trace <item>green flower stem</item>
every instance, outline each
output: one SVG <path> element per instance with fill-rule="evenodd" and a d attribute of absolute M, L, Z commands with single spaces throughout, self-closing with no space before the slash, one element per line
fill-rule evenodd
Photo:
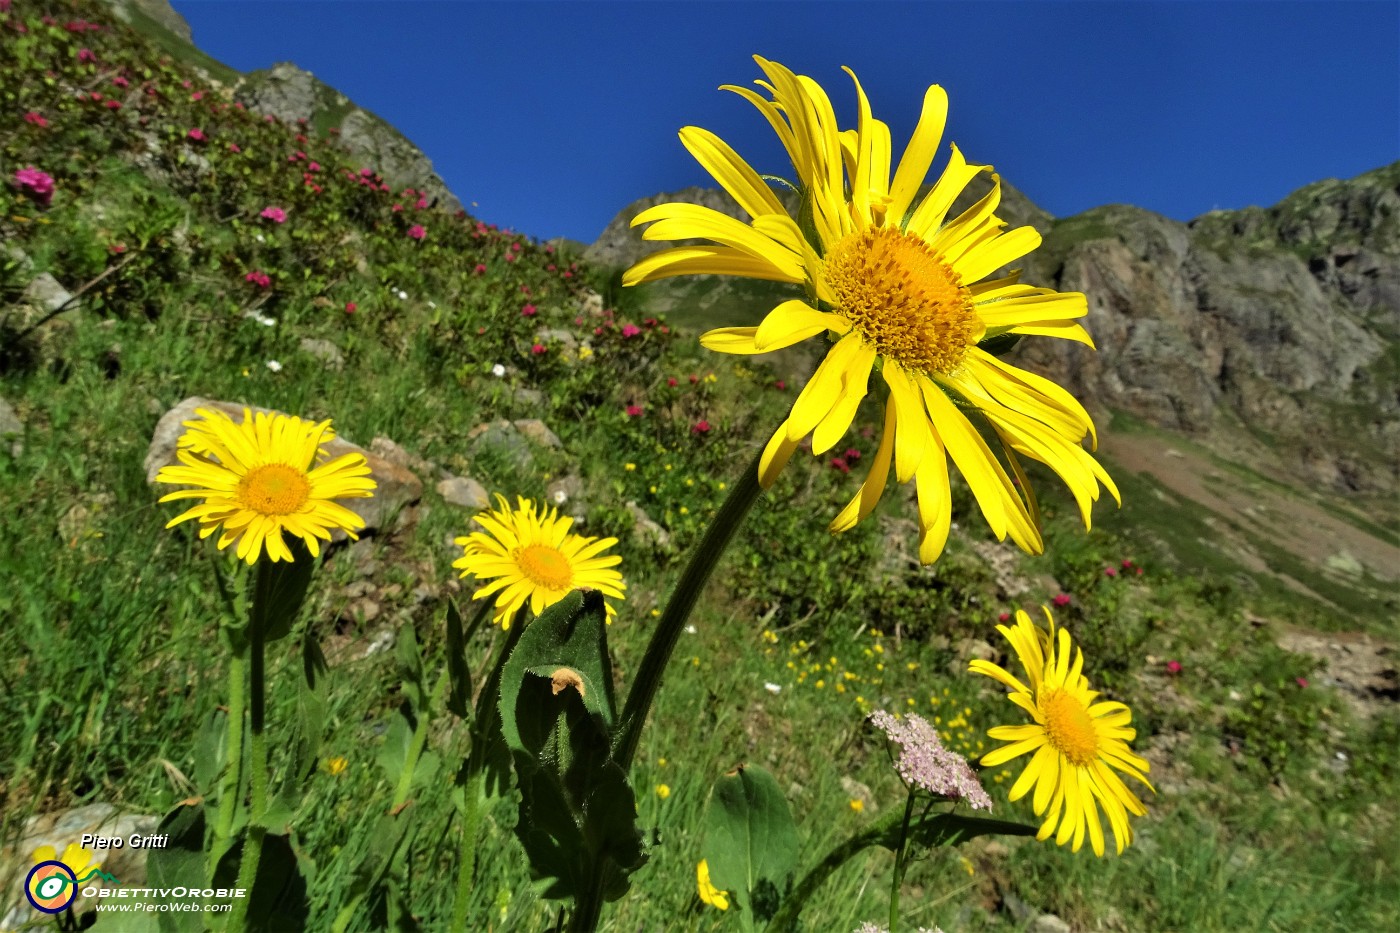
<path fill-rule="evenodd" d="M 855 835 L 831 849 L 822 859 L 808 871 L 783 900 L 777 914 L 771 919 L 766 928 L 767 933 L 786 933 L 796 929 L 796 921 L 801 910 L 813 897 L 822 884 L 838 869 L 857 854 L 875 845 L 888 845 L 892 840 L 892 836 L 899 831 L 900 821 L 897 815 L 891 815 L 868 829 Z"/>
<path fill-rule="evenodd" d="M 625 771 L 629 771 L 638 746 L 642 729 L 660 686 L 663 675 L 681 632 L 713 571 L 735 532 L 762 491 L 757 477 L 761 451 L 743 472 L 693 553 L 669 601 L 645 654 L 635 680 L 628 694 L 620 721 L 620 733 L 614 749 L 614 759 Z"/>
<path fill-rule="evenodd" d="M 449 681 L 448 673 L 444 671 L 437 682 L 426 708 L 421 710 L 415 710 L 417 723 L 399 780 L 391 809 L 396 810 L 407 801 L 411 788 L 415 770 L 426 743 L 428 728 L 432 711 L 441 704 Z"/>
<path fill-rule="evenodd" d="M 242 778 L 242 754 L 246 700 L 247 644 L 237 635 L 232 641 L 238 642 L 230 657 L 228 673 L 228 712 L 226 722 L 226 761 L 220 784 L 217 821 L 215 829 L 215 844 L 212 850 L 208 877 L 213 878 L 217 862 L 230 845 Z"/>
<path fill-rule="evenodd" d="M 236 887 L 245 889 L 247 896 L 233 899 L 227 930 L 240 931 L 244 929 L 266 832 L 265 822 L 267 807 L 268 761 L 265 731 L 265 634 L 262 623 L 270 607 L 257 605 L 269 597 L 272 586 L 271 575 L 277 572 L 270 561 L 260 561 L 256 567 L 255 600 L 248 629 L 250 750 L 251 811 L 246 831 Z"/>
<path fill-rule="evenodd" d="M 480 797 L 484 787 L 485 777 L 484 771 L 478 769 L 470 775 L 464 789 L 462 854 L 459 863 L 456 892 L 454 898 L 452 930 L 467 930 L 467 914 L 474 876 L 477 840 L 480 822 Z"/>
<path fill-rule="evenodd" d="M 908 832 L 914 806 L 914 794 L 909 791 L 898 837 L 890 900 L 889 933 L 897 933 L 899 913 L 898 908 L 901 886 L 907 866 L 907 854 Z"/>

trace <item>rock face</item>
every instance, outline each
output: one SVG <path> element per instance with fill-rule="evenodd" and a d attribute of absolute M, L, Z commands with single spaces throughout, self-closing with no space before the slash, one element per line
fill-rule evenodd
<path fill-rule="evenodd" d="M 334 459 L 347 453 L 360 453 L 365 457 L 378 486 L 373 497 L 342 500 L 343 504 L 365 521 L 365 528 L 357 533 L 362 536 L 386 528 L 400 513 L 422 497 L 422 481 L 406 467 L 357 446 L 338 434 L 335 439 L 324 445 L 330 458 Z M 163 415 L 157 424 L 144 464 L 148 482 L 153 483 L 161 468 L 178 462 L 175 452 L 179 436 L 184 433 L 183 421 L 198 419 L 196 410 L 201 408 L 222 410 L 237 422 L 242 422 L 244 406 L 236 403 L 193 397 L 184 400 Z M 344 532 L 335 529 L 331 534 L 334 541 L 346 540 Z M 271 410 L 248 405 L 256 413 Z M 161 486 L 168 491 L 176 487 Z"/>
<path fill-rule="evenodd" d="M 1004 183 L 1000 216 L 1013 226 L 1030 224 L 1044 235 L 1044 244 L 1022 262 L 1023 281 L 1089 295 L 1088 327 L 1098 351 L 1065 341 L 1030 339 L 1014 350 L 1011 359 L 1068 387 L 1101 420 L 1118 410 L 1158 427 L 1190 434 L 1232 458 L 1266 459 L 1288 474 L 1339 492 L 1387 493 L 1400 482 L 1400 162 L 1347 181 L 1328 180 L 1303 188 L 1273 207 L 1213 212 L 1186 225 L 1134 207 L 1110 205 L 1057 221 Z M 658 309 L 682 311 L 727 302 L 759 316 L 779 300 L 778 286 L 720 277 L 685 277 L 644 285 Z M 669 244 L 644 242 L 627 224 L 638 211 L 667 200 L 688 201 L 744 217 L 723 191 L 694 188 L 636 201 L 614 219 L 587 254 L 587 259 L 620 267 Z M 982 195 L 988 183 L 981 175 L 953 208 L 954 214 Z"/>
<path fill-rule="evenodd" d="M 1235 454 L 1266 453 L 1310 482 L 1340 491 L 1393 492 L 1400 477 L 1400 383 L 1396 339 L 1400 334 L 1400 167 L 1399 163 L 1346 182 L 1326 181 L 1298 191 L 1273 208 L 1211 213 L 1186 225 L 1125 205 L 1099 208 L 1053 225 L 1042 249 L 1026 260 L 1024 280 L 1089 295 L 1087 326 L 1099 351 L 1059 341 L 1027 341 L 1018 361 L 1063 383 L 1092 409 L 1124 411 L 1152 424 L 1209 439 Z"/>
<path fill-rule="evenodd" d="M 132 9 L 145 15 L 172 33 L 188 42 L 192 42 L 192 33 L 189 25 L 171 6 L 168 0 L 112 0 L 112 5 L 118 16 L 125 21 L 130 21 Z"/>
<path fill-rule="evenodd" d="M 282 62 L 265 71 L 250 72 L 239 81 L 234 90 L 235 97 L 251 110 L 272 115 L 285 122 L 305 119 L 311 122 L 333 121 L 340 129 L 340 142 L 357 158 L 380 173 L 392 186 L 414 185 L 439 202 L 439 206 L 451 211 L 461 210 L 462 206 L 436 174 L 428 157 L 396 130 L 378 117 L 356 106 L 345 96 L 292 63 Z"/>

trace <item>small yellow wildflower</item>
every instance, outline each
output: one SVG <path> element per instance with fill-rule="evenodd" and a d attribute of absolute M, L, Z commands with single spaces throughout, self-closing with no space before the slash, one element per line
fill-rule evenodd
<path fill-rule="evenodd" d="M 328 759 L 322 764 L 325 771 L 333 776 L 338 776 L 344 772 L 348 766 L 348 760 L 343 756 L 337 756 Z"/>
<path fill-rule="evenodd" d="M 629 472 L 636 471 L 636 464 L 632 462 L 628 462 L 624 464 L 624 470 Z"/>
<path fill-rule="evenodd" d="M 667 784 L 663 783 L 656 785 L 655 792 L 658 797 L 663 800 L 668 799 L 672 791 Z"/>
<path fill-rule="evenodd" d="M 718 889 L 711 883 L 707 860 L 702 859 L 697 866 L 697 888 L 700 899 L 706 904 L 721 910 L 727 910 L 729 906 L 728 892 Z"/>
<path fill-rule="evenodd" d="M 864 808 L 864 804 L 862 800 L 855 798 L 851 798 L 849 801 L 849 806 L 852 811 L 859 814 L 863 812 Z"/>

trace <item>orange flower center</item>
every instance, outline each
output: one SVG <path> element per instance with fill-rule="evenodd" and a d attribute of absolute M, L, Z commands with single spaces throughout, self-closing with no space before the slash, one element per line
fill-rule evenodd
<path fill-rule="evenodd" d="M 1071 693 L 1062 689 L 1055 689 L 1041 696 L 1039 706 L 1045 721 L 1045 730 L 1050 744 L 1060 752 L 1072 763 L 1079 766 L 1087 765 L 1098 756 L 1098 736 L 1092 719 L 1083 703 Z"/>
<path fill-rule="evenodd" d="M 570 588 L 573 578 L 573 570 L 569 562 L 559 550 L 547 545 L 532 544 L 516 550 L 513 555 L 522 573 L 535 584 L 553 590 L 566 590 Z"/>
<path fill-rule="evenodd" d="M 895 226 L 868 227 L 845 236 L 830 249 L 824 258 L 824 277 L 836 296 L 836 308 L 877 352 L 907 369 L 928 375 L 952 373 L 960 364 L 981 327 L 970 293 L 954 270 L 919 237 L 902 233 Z"/>
<path fill-rule="evenodd" d="M 296 512 L 309 500 L 311 487 L 304 472 L 286 464 L 272 463 L 257 467 L 248 472 L 239 482 L 236 491 L 237 498 L 245 508 L 266 515 L 288 515 Z"/>

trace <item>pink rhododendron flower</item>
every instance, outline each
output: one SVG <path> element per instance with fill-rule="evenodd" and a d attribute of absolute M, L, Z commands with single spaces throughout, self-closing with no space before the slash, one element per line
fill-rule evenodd
<path fill-rule="evenodd" d="M 676 387 L 678 384 L 678 380 L 674 377 L 668 377 L 667 382 L 668 387 Z"/>
<path fill-rule="evenodd" d="M 200 142 L 206 141 L 207 137 L 203 130 L 199 128 L 192 128 L 187 133 L 187 138 L 193 141 Z"/>
<path fill-rule="evenodd" d="M 519 242 L 512 243 L 510 248 L 512 252 L 519 252 L 522 248 Z"/>
<path fill-rule="evenodd" d="M 534 355 L 541 355 L 545 353 L 546 349 L 544 345 L 538 343 L 532 344 L 531 353 Z"/>
<path fill-rule="evenodd" d="M 711 426 L 708 421 L 703 419 L 693 425 L 691 430 L 693 434 L 706 434 L 711 430 Z"/>
<path fill-rule="evenodd" d="M 1295 681 L 1300 688 L 1306 688 L 1309 686 L 1309 682 L 1307 678 L 1300 676 L 1296 678 L 1295 677 Z"/>
<path fill-rule="evenodd" d="M 629 338 L 641 333 L 641 329 L 635 325 L 630 323 L 623 326 L 621 333 L 624 338 Z"/>
<path fill-rule="evenodd" d="M 105 101 L 105 107 L 110 110 L 116 110 L 121 109 L 122 105 L 120 101 L 113 99 Z"/>
<path fill-rule="evenodd" d="M 1104 574 L 1109 577 L 1112 578 L 1117 576 L 1118 572 L 1117 568 L 1111 566 L 1104 569 Z"/>
<path fill-rule="evenodd" d="M 853 462 L 859 460 L 861 457 L 861 452 L 855 448 L 847 448 L 841 456 L 849 462 Z"/>
<path fill-rule="evenodd" d="M 271 220 L 276 223 L 280 224 L 285 222 L 286 218 L 286 213 L 284 209 L 274 206 L 268 206 L 259 214 L 262 218 Z"/>
<path fill-rule="evenodd" d="M 849 464 L 842 457 L 835 457 L 830 460 L 829 465 L 843 474 L 849 474 L 850 470 Z"/>
<path fill-rule="evenodd" d="M 1126 558 L 1121 561 L 1121 566 L 1125 569 L 1131 568 L 1133 566 L 1133 562 L 1131 558 Z"/>
<path fill-rule="evenodd" d="M 407 232 L 407 236 L 416 240 L 423 240 L 426 235 L 426 229 L 421 225 L 413 225 Z"/>
<path fill-rule="evenodd" d="M 204 95 L 202 91 L 197 91 L 192 94 L 190 100 L 193 102 L 197 102 L 203 99 Z"/>
<path fill-rule="evenodd" d="M 80 49 L 77 56 L 79 62 L 91 63 L 95 63 L 97 59 L 94 53 L 89 49 L 85 47 Z"/>
<path fill-rule="evenodd" d="M 483 275 L 487 272 L 487 268 L 485 264 L 477 264 L 474 271 L 474 274 L 479 275 Z"/>
<path fill-rule="evenodd" d="M 245 281 L 256 285 L 262 288 L 266 288 L 270 286 L 271 278 L 260 270 L 254 270 L 249 272 L 245 276 Z"/>
<path fill-rule="evenodd" d="M 521 311 L 521 315 L 525 317 L 534 317 L 537 313 L 537 309 L 535 305 L 531 304 L 525 304 Z"/>
<path fill-rule="evenodd" d="M 391 212 L 402 212 L 404 208 L 403 208 L 402 204 L 396 203 L 391 206 Z"/>
<path fill-rule="evenodd" d="M 625 410 L 626 414 L 630 417 L 635 417 L 640 416 L 644 413 L 642 407 L 634 404 L 629 404 Z"/>
<path fill-rule="evenodd" d="M 1068 594 L 1060 593 L 1055 596 L 1052 601 L 1056 607 L 1062 607 L 1067 605 L 1071 602 L 1071 598 Z"/>
<path fill-rule="evenodd" d="M 415 207 L 419 209 L 426 209 L 429 205 L 428 200 L 424 197 L 420 197 L 415 203 Z"/>
<path fill-rule="evenodd" d="M 344 309 L 346 314 L 353 314 L 357 310 L 357 306 L 355 302 L 347 302 Z"/>
<path fill-rule="evenodd" d="M 51 203 L 55 188 L 54 179 L 46 173 L 31 165 L 25 168 L 16 170 L 14 176 L 16 183 L 38 206 L 47 208 Z"/>
<path fill-rule="evenodd" d="M 312 160 L 307 167 L 309 172 L 317 172 L 321 170 L 321 167 L 319 163 Z"/>
<path fill-rule="evenodd" d="M 35 111 L 29 111 L 23 116 L 26 122 L 39 127 L 46 127 L 49 125 L 47 120 L 42 115 Z"/>
<path fill-rule="evenodd" d="M 1174 675 L 1179 674 L 1183 669 L 1182 664 L 1176 660 L 1169 660 L 1166 664 L 1166 670 L 1169 674 Z"/>
<path fill-rule="evenodd" d="M 119 75 L 112 79 L 112 84 L 118 87 L 125 88 L 129 87 L 130 82 L 126 77 Z"/>

